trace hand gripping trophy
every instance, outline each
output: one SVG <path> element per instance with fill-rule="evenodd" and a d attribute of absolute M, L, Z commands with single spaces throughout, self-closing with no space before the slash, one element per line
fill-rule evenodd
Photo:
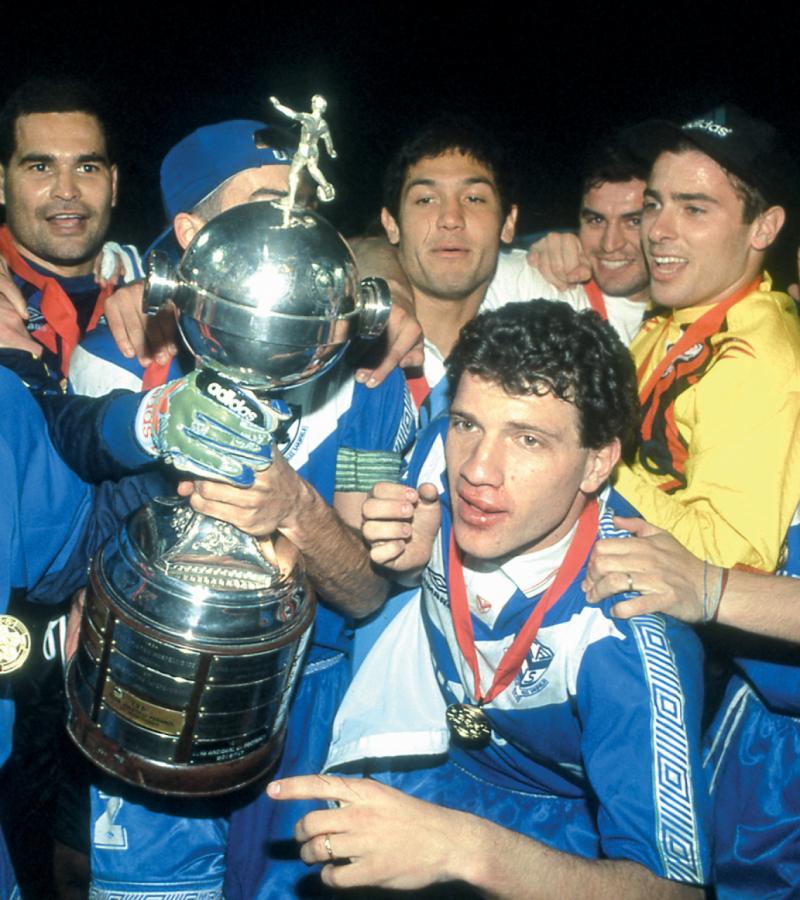
<path fill-rule="evenodd" d="M 303 572 L 299 553 L 283 536 L 261 543 L 230 525 L 194 512 L 182 499 L 158 498 L 136 513 L 93 559 L 78 648 L 68 669 L 69 732 L 95 764 L 129 782 L 157 792 L 184 795 L 212 795 L 234 789 L 266 775 L 278 760 L 290 696 L 313 619 L 314 601 Z M 171 302 L 180 312 L 179 331 L 198 362 L 192 377 L 198 398 L 184 426 L 206 433 L 213 426 L 203 412 L 203 398 L 228 399 L 241 420 L 241 445 L 246 454 L 254 435 L 279 426 L 283 412 L 271 393 L 322 375 L 336 363 L 353 337 L 376 337 L 384 328 L 390 307 L 387 285 L 375 279 L 358 280 L 354 261 L 345 241 L 324 219 L 285 200 L 280 203 L 256 202 L 237 206 L 212 219 L 193 240 L 175 269 L 164 255 L 152 255 L 143 303 L 151 314 Z M 302 143 L 291 169 L 299 173 L 310 153 Z M 180 468 L 203 473 L 202 460 L 181 459 Z"/>

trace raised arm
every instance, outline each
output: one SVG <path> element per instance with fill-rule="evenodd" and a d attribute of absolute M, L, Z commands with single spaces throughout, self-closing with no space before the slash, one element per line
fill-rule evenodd
<path fill-rule="evenodd" d="M 280 102 L 276 97 L 272 96 L 269 99 L 275 109 L 277 110 L 290 119 L 297 120 L 299 116 L 297 112 L 282 104 Z"/>
<path fill-rule="evenodd" d="M 379 392 L 368 391 L 352 382 L 351 374 L 341 371 L 341 388 L 330 382 L 331 399 L 338 404 L 348 397 L 349 410 L 337 418 L 335 460 L 326 454 L 310 459 L 301 477 L 277 451 L 271 467 L 258 473 L 252 487 L 246 490 L 208 481 L 182 485 L 181 492 L 192 496 L 192 506 L 199 511 L 226 520 L 255 537 L 266 537 L 277 529 L 303 553 L 309 575 L 322 597 L 341 612 L 357 618 L 367 615 L 381 605 L 388 591 L 387 581 L 372 568 L 367 549 L 360 535 L 361 509 L 367 492 L 377 481 L 399 479 L 402 457 L 413 435 L 413 415 L 401 375 L 397 372 Z"/>
<path fill-rule="evenodd" d="M 550 232 L 530 247 L 528 253 L 528 263 L 538 270 L 543 277 L 560 291 L 565 291 L 577 284 L 589 281 L 592 275 L 591 266 L 577 235 L 569 232 Z"/>
<path fill-rule="evenodd" d="M 147 316 L 142 309 L 144 281 L 135 281 L 117 289 L 106 301 L 105 314 L 109 328 L 120 351 L 127 358 L 136 357 L 142 366 L 147 366 L 153 359 L 160 364 L 165 364 L 177 353 L 175 309 L 171 306 L 165 307 L 154 316 Z"/>
<path fill-rule="evenodd" d="M 423 335 L 421 327 L 416 317 L 413 296 L 410 284 L 398 260 L 396 249 L 383 237 L 366 237 L 350 241 L 361 276 L 375 276 L 383 278 L 389 286 L 392 297 L 392 307 L 386 331 L 386 353 L 374 368 L 359 368 L 356 378 L 371 388 L 381 383 L 397 365 L 405 368 L 422 366 L 424 361 Z"/>

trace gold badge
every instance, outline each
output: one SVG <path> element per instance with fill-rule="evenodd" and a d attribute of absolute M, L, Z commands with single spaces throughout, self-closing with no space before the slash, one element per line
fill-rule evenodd
<path fill-rule="evenodd" d="M 8 674 L 17 670 L 24 664 L 30 653 L 31 647 L 31 636 L 26 626 L 18 619 L 9 615 L 0 615 L 0 675 Z"/>

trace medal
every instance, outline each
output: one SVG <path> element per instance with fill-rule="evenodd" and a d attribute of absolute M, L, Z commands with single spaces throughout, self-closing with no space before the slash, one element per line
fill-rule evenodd
<path fill-rule="evenodd" d="M 597 532 L 599 513 L 597 501 L 592 499 L 585 507 L 579 519 L 575 534 L 553 582 L 536 604 L 526 622 L 501 658 L 488 691 L 482 690 L 471 615 L 469 608 L 460 552 L 451 531 L 449 553 L 449 576 L 451 611 L 456 639 L 461 653 L 473 676 L 474 703 L 453 703 L 446 709 L 446 719 L 454 741 L 469 749 L 479 749 L 489 744 L 492 732 L 490 720 L 483 707 L 488 704 L 512 683 L 519 672 L 526 655 L 533 643 L 546 613 L 561 597 L 574 580 L 587 559 Z"/>
<path fill-rule="evenodd" d="M 31 646 L 31 638 L 28 629 L 20 620 L 10 615 L 0 615 L 0 675 L 9 674 L 21 668 L 30 654 Z"/>
<path fill-rule="evenodd" d="M 455 703 L 448 706 L 446 710 L 446 720 L 453 739 L 462 746 L 474 749 L 479 749 L 488 745 L 491 738 L 491 726 L 487 716 L 481 707 L 460 703 Z"/>

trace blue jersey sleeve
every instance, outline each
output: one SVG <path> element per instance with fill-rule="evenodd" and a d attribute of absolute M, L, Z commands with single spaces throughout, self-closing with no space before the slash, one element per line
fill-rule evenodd
<path fill-rule="evenodd" d="M 155 472 L 92 489 L 64 461 L 48 433 L 45 418 L 23 383 L 10 372 L 0 367 L 0 389 L 6 414 L 0 423 L 0 460 L 5 479 L 6 495 L 1 522 L 0 544 L 5 558 L 2 567 L 2 598 L 4 604 L 12 587 L 31 591 L 33 600 L 45 601 L 53 595 L 58 599 L 82 582 L 88 559 L 129 514 L 153 496 L 168 489 L 167 482 Z M 114 474 L 120 471 L 98 437 L 101 429 L 98 416 L 113 400 L 55 396 L 49 398 L 58 409 L 54 426 L 60 448 L 68 446 L 77 466 L 86 468 L 107 466 Z M 121 391 L 120 401 L 127 402 L 127 397 L 139 398 Z M 49 581 L 60 579 L 60 593 Z"/>
<path fill-rule="evenodd" d="M 576 698 L 582 731 L 581 751 L 587 776 L 598 801 L 597 825 L 603 854 L 612 859 L 624 859 L 639 862 L 663 878 L 700 885 L 708 881 L 709 853 L 707 843 L 708 814 L 707 797 L 700 759 L 700 735 L 702 704 L 702 652 L 697 638 L 689 628 L 664 616 L 654 615 L 614 621 L 620 636 L 597 642 L 587 648 L 578 677 Z M 608 617 L 617 597 L 604 601 L 603 610 Z"/>
<path fill-rule="evenodd" d="M 4 415 L 0 424 L 0 457 L 4 474 L 6 499 L 3 506 L 1 545 L 6 558 L 1 566 L 5 583 L 0 594 L 5 605 L 11 587 L 31 588 L 48 573 L 62 569 L 80 538 L 91 509 L 92 491 L 60 458 L 49 438 L 44 417 L 25 386 L 10 372 L 0 368 L 0 391 L 3 397 Z"/>
<path fill-rule="evenodd" d="M 342 418 L 339 426 L 342 430 L 340 445 L 354 450 L 404 452 L 409 448 L 414 436 L 414 418 L 413 403 L 407 389 L 401 370 L 395 369 L 380 386 L 370 389 L 358 383 L 354 386 L 350 409 Z"/>
<path fill-rule="evenodd" d="M 152 458 L 143 451 L 135 437 L 134 425 L 141 394 L 119 389 L 99 397 L 65 395 L 43 362 L 22 351 L 0 350 L 0 364 L 16 374 L 37 401 L 45 417 L 51 441 L 60 456 L 81 479 L 90 483 L 98 483 L 106 479 L 118 479 L 153 462 Z"/>
<path fill-rule="evenodd" d="M 145 466 L 153 464 L 154 460 L 138 444 L 134 431 L 135 417 L 142 395 L 120 390 L 99 398 L 62 395 L 37 397 L 46 417 L 51 438 L 63 460 L 87 482 L 98 483 L 107 479 L 118 479 Z"/>

